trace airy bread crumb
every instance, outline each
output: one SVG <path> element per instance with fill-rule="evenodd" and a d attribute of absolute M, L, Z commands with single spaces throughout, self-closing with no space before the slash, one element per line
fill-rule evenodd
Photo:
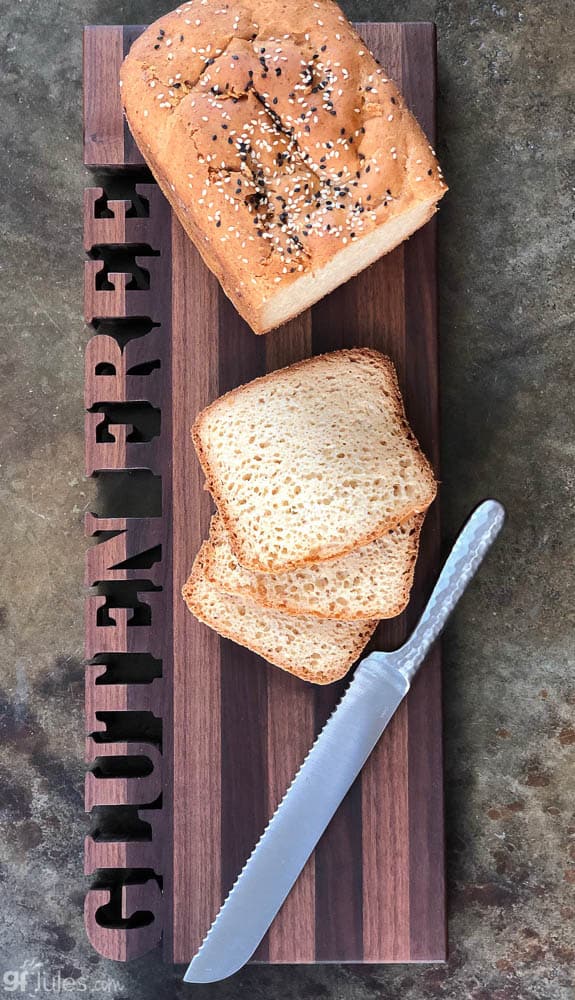
<path fill-rule="evenodd" d="M 349 621 L 392 618 L 400 614 L 409 600 L 424 515 L 416 515 L 367 545 L 356 549 L 341 558 L 311 564 L 286 573 L 254 573 L 243 568 L 234 555 L 226 529 L 217 513 L 211 521 L 209 541 L 205 548 L 204 567 L 206 576 L 222 592 L 251 598 L 261 605 L 292 615 L 304 615 L 321 619 Z"/>
<path fill-rule="evenodd" d="M 317 356 L 259 378 L 217 399 L 198 415 L 192 430 L 195 447 L 236 557 L 242 567 L 257 572 L 278 573 L 341 556 L 372 541 L 429 506 L 436 494 L 435 478 L 406 421 L 394 367 L 390 359 L 372 350 L 356 349 Z"/>
<path fill-rule="evenodd" d="M 269 662 L 305 680 L 320 684 L 328 684 L 344 676 L 360 654 L 377 626 L 376 621 L 353 623 L 334 621 L 319 621 L 313 618 L 289 616 L 261 606 L 249 598 L 223 594 L 205 575 L 205 542 L 196 559 L 190 576 L 182 591 L 189 610 L 200 620 L 224 636 L 254 651 Z"/>

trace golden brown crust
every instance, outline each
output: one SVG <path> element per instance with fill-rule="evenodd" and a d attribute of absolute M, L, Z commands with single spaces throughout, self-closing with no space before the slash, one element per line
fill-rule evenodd
<path fill-rule="evenodd" d="M 278 657 L 273 659 L 273 664 L 283 670 L 309 682 L 323 685 L 331 683 L 342 678 L 358 658 L 377 627 L 378 621 L 367 621 L 363 630 L 358 632 L 358 637 L 346 661 L 343 661 L 340 669 L 327 671 L 315 670 L 311 671 L 303 665 L 298 664 L 297 668 L 292 664 Z M 243 645 L 248 645 L 240 641 L 232 629 L 222 627 L 219 622 L 217 628 L 208 618 L 200 603 L 196 600 L 196 582 L 205 576 L 205 566 L 207 543 L 204 542 L 194 562 L 191 573 L 182 590 L 182 595 L 190 612 L 200 621 L 207 626 L 216 630 L 222 636 Z M 249 648 L 257 654 L 267 659 L 265 650 L 258 642 L 250 643 Z"/>
<path fill-rule="evenodd" d="M 258 333 L 270 328 L 265 306 L 281 291 L 294 285 L 290 316 L 301 310 L 296 289 L 298 279 L 321 271 L 338 253 L 423 203 L 430 203 L 429 214 L 447 189 L 432 150 L 399 93 L 332 0 L 269 0 L 265 4 L 244 0 L 228 5 L 216 0 L 194 0 L 159 19 L 136 40 L 122 67 L 122 94 L 130 128 L 144 156 L 185 229 L 239 311 Z M 340 282 L 366 265 L 352 262 Z"/>
<path fill-rule="evenodd" d="M 286 561 L 282 566 L 283 572 L 320 561 L 327 561 L 342 557 L 354 549 L 368 544 L 416 514 L 424 513 L 436 497 L 437 485 L 432 469 L 415 438 L 407 421 L 395 368 L 390 358 L 370 348 L 357 348 L 314 356 L 255 379 L 246 385 L 253 386 L 265 382 L 269 384 L 287 374 L 319 361 L 336 360 L 345 356 L 351 360 L 355 358 L 369 359 L 384 370 L 390 378 L 393 391 L 393 400 L 396 414 L 420 461 L 421 472 L 429 489 L 425 503 L 414 506 L 406 503 L 393 518 L 384 518 L 377 527 L 355 538 L 341 549 L 326 551 L 311 551 L 305 559 Z M 220 407 L 235 397 L 246 386 L 239 386 L 216 399 L 199 413 L 191 429 L 193 442 L 206 479 L 206 487 L 212 496 L 227 530 L 234 554 L 243 567 L 256 572 L 268 572 L 270 568 L 260 563 L 256 563 L 236 530 L 235 522 L 228 509 L 225 494 L 220 490 L 217 478 L 212 472 L 201 437 L 202 424 L 213 408 Z"/>

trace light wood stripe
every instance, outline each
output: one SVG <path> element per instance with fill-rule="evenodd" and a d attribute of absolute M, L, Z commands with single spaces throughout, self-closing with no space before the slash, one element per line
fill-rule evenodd
<path fill-rule="evenodd" d="M 123 57 L 123 27 L 90 27 L 84 29 L 84 161 L 87 166 L 122 166 L 124 162 L 124 131 L 119 82 L 119 70 Z"/>
<path fill-rule="evenodd" d="M 268 740 L 268 815 L 272 815 L 313 742 L 314 734 L 313 702 L 309 686 L 280 671 L 268 670 L 268 707 L 267 718 Z M 268 935 L 269 961 L 273 963 L 290 962 L 297 951 L 301 962 L 313 961 L 315 956 L 315 862 L 312 856 L 272 925 Z M 265 338 L 266 344 L 266 370 L 272 371 L 305 358 L 311 354 L 311 313 L 307 312 Z"/>
<path fill-rule="evenodd" d="M 190 436 L 190 418 L 218 394 L 218 365 L 217 346 L 218 282 L 208 274 L 197 252 L 175 220 L 173 224 L 172 343 L 173 496 L 177 499 L 172 508 L 174 668 L 173 695 L 173 899 L 173 954 L 180 962 L 196 952 L 221 903 L 221 871 L 219 845 L 221 841 L 220 723 L 221 701 L 219 668 L 220 642 L 215 633 L 201 625 L 187 610 L 179 592 L 209 526 L 210 503 Z"/>

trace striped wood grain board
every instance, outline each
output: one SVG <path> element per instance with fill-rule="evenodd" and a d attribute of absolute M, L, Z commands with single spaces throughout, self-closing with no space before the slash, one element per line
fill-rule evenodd
<path fill-rule="evenodd" d="M 149 218 L 130 218 L 121 202 L 108 201 L 114 218 L 96 217 L 95 203 L 105 195 L 105 188 L 88 191 L 85 218 L 87 250 L 99 244 L 147 244 L 160 252 L 159 258 L 139 258 L 149 271 L 149 290 L 132 289 L 124 275 L 109 275 L 109 290 L 98 283 L 99 262 L 87 261 L 86 313 L 97 329 L 101 316 L 146 316 L 161 325 L 124 349 L 134 357 L 125 365 L 123 399 L 150 400 L 162 411 L 162 434 L 152 442 L 129 443 L 125 430 L 104 448 L 94 429 L 100 415 L 87 413 L 87 467 L 90 474 L 106 468 L 152 468 L 163 479 L 163 508 L 159 526 L 133 525 L 148 547 L 163 538 L 162 560 L 153 577 L 162 587 L 140 648 L 149 642 L 162 660 L 161 694 L 130 698 L 109 686 L 111 707 L 119 712 L 135 705 L 151 706 L 163 719 L 162 798 L 154 826 L 164 844 L 154 852 L 126 849 L 116 866 L 151 867 L 163 878 L 162 903 L 154 913 L 167 960 L 181 962 L 190 959 L 321 725 L 341 695 L 344 683 L 316 689 L 278 670 L 199 624 L 186 610 L 179 591 L 208 528 L 210 505 L 188 431 L 196 413 L 216 396 L 256 376 L 313 354 L 345 347 L 370 346 L 390 354 L 397 367 L 409 419 L 423 447 L 438 471 L 439 431 L 436 295 L 436 227 L 433 221 L 409 241 L 291 323 L 266 337 L 254 336 L 220 290 L 155 186 L 141 188 L 149 203 Z M 446 956 L 440 674 L 440 654 L 437 647 L 363 772 L 342 805 L 255 957 L 260 963 L 441 961 Z M 117 80 L 121 59 L 141 27 L 89 27 L 85 33 L 85 160 L 88 166 L 115 171 L 135 170 L 143 164 L 122 117 Z M 435 30 L 432 24 L 358 24 L 360 34 L 397 83 L 430 138 L 435 134 Z M 393 648 L 414 621 L 437 573 L 439 556 L 439 510 L 436 502 L 426 521 L 412 602 L 405 615 L 379 628 L 374 646 Z M 87 928 L 96 949 L 126 959 L 156 943 L 150 927 L 112 928 L 98 909 L 109 898 L 100 888 L 87 893 Z M 94 391 L 99 368 L 87 360 L 87 406 L 105 398 L 105 385 Z M 93 658 L 107 642 L 87 615 L 87 655 Z M 161 373 L 129 374 L 130 366 L 148 356 L 162 356 Z M 106 577 L 104 563 L 92 553 L 87 583 Z M 92 673 L 87 680 L 87 719 L 95 720 Z M 87 844 L 87 871 L 98 867 L 93 845 Z M 124 560 L 132 550 L 119 534 L 115 543 Z M 133 886 L 122 889 L 122 900 L 141 898 Z"/>

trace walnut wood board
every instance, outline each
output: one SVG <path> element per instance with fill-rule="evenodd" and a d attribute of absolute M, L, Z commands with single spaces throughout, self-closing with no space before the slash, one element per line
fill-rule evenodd
<path fill-rule="evenodd" d="M 439 459 L 438 350 L 436 287 L 436 227 L 433 221 L 410 240 L 291 323 L 265 337 L 256 337 L 239 317 L 179 225 L 155 184 L 141 183 L 142 161 L 122 117 L 118 88 L 119 64 L 141 27 L 89 27 L 84 36 L 85 162 L 105 178 L 85 195 L 86 319 L 95 328 L 86 355 L 86 461 L 88 475 L 144 469 L 162 478 L 162 511 L 152 517 L 88 517 L 87 533 L 102 540 L 88 550 L 86 583 L 100 588 L 86 599 L 86 628 L 87 810 L 105 817 L 127 808 L 148 826 L 136 838 L 122 840 L 95 827 L 86 844 L 86 874 L 99 876 L 86 897 L 86 928 L 95 949 L 114 959 L 130 959 L 161 943 L 166 961 L 185 962 L 194 954 L 231 885 L 317 733 L 341 695 L 345 682 L 318 689 L 286 674 L 199 624 L 187 611 L 179 593 L 209 524 L 210 504 L 188 432 L 196 413 L 216 396 L 263 373 L 316 353 L 354 346 L 374 347 L 390 355 L 396 364 L 410 423 L 437 472 Z M 393 721 L 326 832 L 253 960 L 265 963 L 442 961 L 446 956 L 440 654 L 436 647 Z M 430 138 L 435 136 L 435 30 L 432 24 L 358 24 L 362 37 L 395 80 Z M 437 574 L 439 559 L 439 510 L 436 502 L 426 520 L 412 600 L 404 616 L 379 627 L 373 646 L 393 649 L 414 623 Z M 153 655 L 157 676 L 121 673 L 136 653 Z M 159 411 L 161 427 L 151 436 L 139 430 L 138 412 Z M 129 608 L 110 596 L 118 582 L 135 595 Z M 125 198 L 111 196 L 115 175 L 134 188 Z M 151 715 L 162 722 L 162 740 L 151 738 L 145 724 Z"/>

